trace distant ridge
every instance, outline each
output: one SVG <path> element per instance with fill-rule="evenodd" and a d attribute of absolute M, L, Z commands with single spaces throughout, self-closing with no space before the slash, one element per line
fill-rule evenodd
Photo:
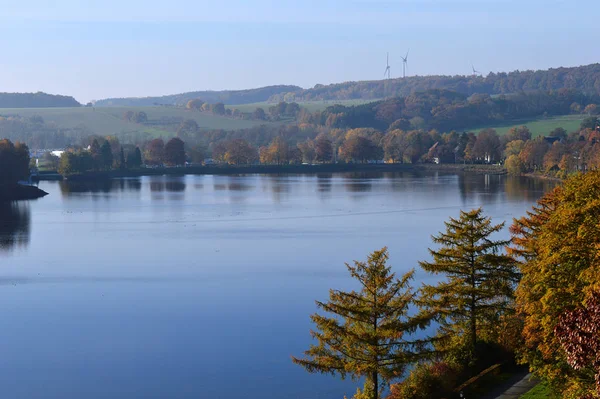
<path fill-rule="evenodd" d="M 0 93 L 0 108 L 37 108 L 60 107 L 81 107 L 80 103 L 70 96 L 58 95 L 54 95 L 41 92 L 37 92 L 35 93 Z"/>
<path fill-rule="evenodd" d="M 476 93 L 492 95 L 539 91 L 550 91 L 565 88 L 577 90 L 586 95 L 595 95 L 600 94 L 600 64 L 596 63 L 588 65 L 575 67 L 564 67 L 533 71 L 515 71 L 507 73 L 491 73 L 485 77 L 477 75 L 465 76 L 460 75 L 452 76 L 416 76 L 404 78 L 370 81 L 347 82 L 343 83 L 326 85 L 317 85 L 313 88 L 287 93 L 272 96 L 268 101 L 275 102 L 282 101 L 286 96 L 286 101 L 298 101 L 370 99 L 379 99 L 391 97 L 405 97 L 417 92 L 423 92 L 435 89 L 448 90 L 467 95 L 471 95 Z"/>
<path fill-rule="evenodd" d="M 308 89 L 303 89 L 297 86 L 281 85 L 244 90 L 206 91 L 199 91 L 170 95 L 139 98 L 111 98 L 97 101 L 96 106 L 120 106 L 185 105 L 189 100 L 198 98 L 211 103 L 222 102 L 228 105 L 235 105 L 261 102 L 298 101 L 296 102 L 328 100 L 326 101 L 361 99 L 366 100 L 405 96 L 415 93 L 435 89 L 448 90 L 468 95 L 476 93 L 495 95 L 524 92 L 557 90 L 563 88 L 575 89 L 587 95 L 600 95 L 600 63 L 582 66 L 553 68 L 546 70 L 491 73 L 486 76 L 465 76 L 461 75 L 449 76 L 440 75 L 430 76 L 414 76 L 403 78 L 369 81 L 348 82 L 325 85 L 320 84 Z"/>
<path fill-rule="evenodd" d="M 178 106 L 185 105 L 189 100 L 198 99 L 211 103 L 221 102 L 228 105 L 235 105 L 268 101 L 269 97 L 280 95 L 291 92 L 296 92 L 302 90 L 301 87 L 288 85 L 278 85 L 253 89 L 239 90 L 209 91 L 197 91 L 178 94 L 152 97 L 130 98 L 110 98 L 96 101 L 95 106 L 142 106 L 165 105 L 174 105 Z"/>

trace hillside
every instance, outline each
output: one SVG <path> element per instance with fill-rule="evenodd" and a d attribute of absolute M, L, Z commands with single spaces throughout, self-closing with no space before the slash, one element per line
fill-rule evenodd
<path fill-rule="evenodd" d="M 180 106 L 185 105 L 190 99 L 200 99 L 206 102 L 213 103 L 221 102 L 228 105 L 233 105 L 264 102 L 270 98 L 281 94 L 282 93 L 294 92 L 302 90 L 300 87 L 287 85 L 280 85 L 278 86 L 271 86 L 254 89 L 242 90 L 208 91 L 199 91 L 170 95 L 153 97 L 133 98 L 112 98 L 100 100 L 94 104 L 99 107 L 110 106 L 138 106 L 171 105 Z"/>
<path fill-rule="evenodd" d="M 494 95 L 524 92 L 557 90 L 563 88 L 573 89 L 587 95 L 600 94 L 600 64 L 596 63 L 584 66 L 532 71 L 515 71 L 507 73 L 491 73 L 486 76 L 418 76 L 386 80 L 350 82 L 326 85 L 316 85 L 314 88 L 275 95 L 270 98 L 271 103 L 283 100 L 301 102 L 306 101 L 327 100 L 375 99 L 389 97 L 408 96 L 414 93 L 435 89 L 447 90 L 469 95 L 476 93 Z"/>
<path fill-rule="evenodd" d="M 159 137 L 173 137 L 183 120 L 193 120 L 197 123 L 199 131 L 250 129 L 262 125 L 279 126 L 279 122 L 272 122 L 237 119 L 205 113 L 191 111 L 180 108 L 154 107 L 113 107 L 97 108 L 80 107 L 76 108 L 0 108 L 0 137 L 25 142 L 33 149 L 48 148 L 60 148 L 72 144 L 77 144 L 90 135 L 114 135 L 124 142 L 136 142 Z M 147 120 L 142 123 L 136 123 L 126 120 L 122 117 L 128 110 L 147 114 Z"/>
<path fill-rule="evenodd" d="M 81 107 L 80 103 L 70 96 L 54 95 L 41 92 L 35 93 L 0 93 L 0 108 L 36 108 L 59 107 Z"/>
<path fill-rule="evenodd" d="M 393 97 L 408 96 L 414 93 L 436 89 L 454 91 L 468 96 L 476 93 L 493 95 L 537 91 L 557 90 L 563 88 L 574 89 L 588 95 L 600 94 L 600 63 L 582 66 L 552 68 L 547 70 L 492 73 L 486 76 L 447 76 L 443 75 L 427 76 L 415 76 L 386 80 L 348 82 L 325 85 L 320 84 L 308 89 L 303 89 L 297 86 L 287 85 L 271 86 L 245 90 L 199 91 L 170 95 L 139 98 L 110 98 L 97 101 L 95 106 L 126 106 L 185 105 L 189 100 L 198 98 L 209 103 L 221 102 L 227 105 L 236 105 L 258 103 L 274 103 L 282 101 L 292 102 L 341 101 L 357 100 L 362 101 Z"/>

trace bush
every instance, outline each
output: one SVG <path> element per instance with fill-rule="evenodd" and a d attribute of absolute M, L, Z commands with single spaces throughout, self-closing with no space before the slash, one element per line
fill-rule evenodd
<path fill-rule="evenodd" d="M 460 369 L 450 363 L 443 361 L 421 363 L 415 366 L 408 377 L 403 381 L 397 384 L 392 385 L 389 399 L 438 399 L 451 396 L 454 388 L 458 385 L 459 381 Z"/>
<path fill-rule="evenodd" d="M 516 155 L 512 155 L 507 158 L 507 159 L 505 163 L 505 167 L 506 167 L 508 173 L 512 175 L 518 175 L 522 174 L 525 170 L 524 165 L 520 158 Z"/>

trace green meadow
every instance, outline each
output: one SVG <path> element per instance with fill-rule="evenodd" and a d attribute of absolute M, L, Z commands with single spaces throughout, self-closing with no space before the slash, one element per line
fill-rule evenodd
<path fill-rule="evenodd" d="M 556 128 L 561 127 L 565 129 L 569 133 L 578 130 L 582 121 L 587 117 L 583 115 L 566 115 L 560 116 L 534 119 L 528 120 L 512 121 L 506 124 L 487 126 L 470 129 L 469 130 L 478 131 L 485 128 L 492 128 L 496 130 L 500 136 L 507 133 L 511 128 L 521 126 L 527 126 L 532 133 L 532 137 L 536 137 L 542 135 L 547 135 Z"/>
<path fill-rule="evenodd" d="M 153 136 L 172 136 L 181 122 L 186 119 L 192 119 L 196 121 L 201 129 L 207 130 L 216 129 L 230 130 L 248 128 L 267 123 L 263 121 L 242 120 L 179 108 L 157 107 L 98 107 L 92 108 L 83 107 L 79 108 L 0 108 L 0 115 L 5 117 L 18 115 L 22 117 L 41 116 L 46 124 L 52 122 L 59 127 L 68 128 L 85 127 L 95 134 L 102 135 L 120 135 L 136 133 L 144 133 Z M 123 114 L 130 110 L 135 112 L 144 111 L 148 117 L 148 122 L 143 124 L 133 123 L 123 119 Z"/>

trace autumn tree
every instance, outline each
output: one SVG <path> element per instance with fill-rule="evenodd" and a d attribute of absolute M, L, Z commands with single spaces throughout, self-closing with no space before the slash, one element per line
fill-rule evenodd
<path fill-rule="evenodd" d="M 523 163 L 520 158 L 516 155 L 511 155 L 506 159 L 505 163 L 505 167 L 507 171 L 510 175 L 515 175 L 517 176 L 522 174 L 525 170 Z"/>
<path fill-rule="evenodd" d="M 520 140 L 524 142 L 532 139 L 532 135 L 529 129 L 525 126 L 521 126 L 519 127 L 514 127 L 509 130 L 503 138 L 506 143 L 510 143 L 511 141 Z"/>
<path fill-rule="evenodd" d="M 230 141 L 225 144 L 226 151 L 223 157 L 225 162 L 236 165 L 245 165 L 255 163 L 258 159 L 258 154 L 257 150 L 244 139 L 235 139 Z"/>
<path fill-rule="evenodd" d="M 424 284 L 419 301 L 422 317 L 436 321 L 439 325 L 436 339 L 443 350 L 460 350 L 467 355 L 468 362 L 474 361 L 475 352 L 482 330 L 492 328 L 503 315 L 511 313 L 513 309 L 513 291 L 519 277 L 514 259 L 500 251 L 510 242 L 505 240 L 493 240 L 492 235 L 502 230 L 504 223 L 494 225 L 489 217 L 485 216 L 480 208 L 467 212 L 461 211 L 458 219 L 452 218 L 446 223 L 446 231 L 432 237 L 433 242 L 441 246 L 437 249 L 428 249 L 434 260 L 420 262 L 421 267 L 430 274 L 441 275 L 444 279 L 435 285 Z"/>
<path fill-rule="evenodd" d="M 583 112 L 589 116 L 596 115 L 598 114 L 599 110 L 598 111 L 598 106 L 595 104 L 590 104 L 586 106 Z"/>
<path fill-rule="evenodd" d="M 525 145 L 519 156 L 521 160 L 525 166 L 528 170 L 537 170 L 543 168 L 543 163 L 544 157 L 549 147 L 548 143 L 541 137 L 536 138 L 538 139 L 531 140 L 525 143 Z"/>
<path fill-rule="evenodd" d="M 340 149 L 340 154 L 343 159 L 348 162 L 353 161 L 364 163 L 370 160 L 378 159 L 381 155 L 381 149 L 372 141 L 368 138 L 356 135 L 351 137 L 344 142 Z"/>
<path fill-rule="evenodd" d="M 304 142 L 298 143 L 297 147 L 301 151 L 302 161 L 307 163 L 311 163 L 315 160 L 316 156 L 315 145 L 313 140 L 307 140 Z"/>
<path fill-rule="evenodd" d="M 586 301 L 584 305 L 576 309 L 568 311 L 560 316 L 560 320 L 554 330 L 567 356 L 567 361 L 574 369 L 584 371 L 594 375 L 596 395 L 589 389 L 581 388 L 577 394 L 583 399 L 589 399 L 600 396 L 600 291 L 594 291 Z"/>
<path fill-rule="evenodd" d="M 525 145 L 525 142 L 522 140 L 514 140 L 509 142 L 508 142 L 505 148 L 504 153 L 504 157 L 508 158 L 512 155 L 519 156 Z"/>
<path fill-rule="evenodd" d="M 404 148 L 404 140 L 405 132 L 401 130 L 397 129 L 391 131 L 384 137 L 383 142 L 384 157 L 393 163 L 402 162 L 403 158 Z"/>
<path fill-rule="evenodd" d="M 261 155 L 261 162 L 269 164 L 275 164 L 280 165 L 289 163 L 291 153 L 291 149 L 288 144 L 283 137 L 277 136 L 271 143 L 268 147 L 264 149 Z"/>
<path fill-rule="evenodd" d="M 184 165 L 186 158 L 184 143 L 181 139 L 176 137 L 169 140 L 166 144 L 164 148 L 164 161 L 167 165 L 171 166 Z"/>
<path fill-rule="evenodd" d="M 484 161 L 490 163 L 500 160 L 501 149 L 500 140 L 495 129 L 484 129 L 477 135 L 475 143 L 472 150 L 472 155 L 474 159 Z"/>
<path fill-rule="evenodd" d="M 189 100 L 186 105 L 186 108 L 192 110 L 201 110 L 202 106 L 204 103 L 205 102 L 200 99 L 191 99 L 193 100 Z"/>
<path fill-rule="evenodd" d="M 312 337 L 318 341 L 305 352 L 305 358 L 292 357 L 293 362 L 304 367 L 308 372 L 339 375 L 343 378 L 349 376 L 355 379 L 365 378 L 364 391 L 358 394 L 367 399 L 379 399 L 384 384 L 402 376 L 408 364 L 415 360 L 420 347 L 416 341 L 411 341 L 409 334 L 415 332 L 419 326 L 416 320 L 409 317 L 408 312 L 416 295 L 410 285 L 413 275 L 413 270 L 397 279 L 387 264 L 388 258 L 387 247 L 370 254 L 366 262 L 354 261 L 354 265 L 345 264 L 351 276 L 360 283 L 360 291 L 350 291 L 330 290 L 328 302 L 316 301 L 317 307 L 332 316 L 315 313 L 310 317 L 316 327 L 311 333 Z"/>
<path fill-rule="evenodd" d="M 323 135 L 319 135 L 315 140 L 314 144 L 315 156 L 315 161 L 322 163 L 328 163 L 332 161 L 333 153 L 333 149 L 332 142 Z"/>
<path fill-rule="evenodd" d="M 595 381 L 586 370 L 575 370 L 567 364 L 569 356 L 563 347 L 560 334 L 556 334 L 556 329 L 565 313 L 584 306 L 586 300 L 600 285 L 600 262 L 598 256 L 598 246 L 600 235 L 600 172 L 592 171 L 573 176 L 565 181 L 563 185 L 546 194 L 525 217 L 515 220 L 511 228 L 513 236 L 512 252 L 520 257 L 522 278 L 516 291 L 517 309 L 524 319 L 524 331 L 525 344 L 521 351 L 522 360 L 528 363 L 533 374 L 546 380 L 565 397 L 584 397 L 577 394 L 568 395 L 569 392 L 595 392 Z"/>
<path fill-rule="evenodd" d="M 147 164 L 154 165 L 161 165 L 164 161 L 164 141 L 159 138 L 151 141 L 147 144 L 145 154 L 145 159 Z"/>
<path fill-rule="evenodd" d="M 560 162 L 563 156 L 566 152 L 566 148 L 562 143 L 558 142 L 554 142 L 547 153 L 544 155 L 543 162 L 543 166 L 546 171 L 549 172 L 553 170 L 559 169 Z"/>

